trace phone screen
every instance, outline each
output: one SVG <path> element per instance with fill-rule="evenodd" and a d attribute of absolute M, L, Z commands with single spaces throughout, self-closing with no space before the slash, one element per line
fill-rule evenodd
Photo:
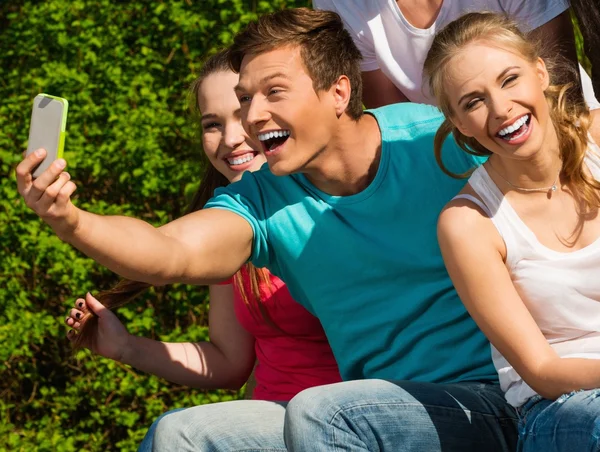
<path fill-rule="evenodd" d="M 33 173 L 33 177 L 38 177 L 55 160 L 62 157 L 64 142 L 67 110 L 68 106 L 68 102 L 64 99 L 44 94 L 39 94 L 34 100 L 30 126 L 27 155 L 40 148 L 46 149 L 47 154 L 45 158 Z"/>

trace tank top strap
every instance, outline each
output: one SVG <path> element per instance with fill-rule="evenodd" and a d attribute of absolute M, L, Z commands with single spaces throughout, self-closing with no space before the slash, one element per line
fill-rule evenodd
<path fill-rule="evenodd" d="M 532 234 L 522 222 L 516 213 L 509 204 L 500 190 L 491 178 L 483 165 L 475 170 L 469 179 L 469 184 L 487 207 L 487 211 L 490 218 L 504 242 L 506 247 L 506 265 L 510 270 L 531 248 L 530 243 L 532 239 Z"/>
<path fill-rule="evenodd" d="M 483 165 L 480 165 L 473 173 L 470 177 L 468 182 L 469 184 L 481 199 L 488 209 L 488 211 L 496 213 L 501 207 L 504 196 L 492 180 Z"/>
<path fill-rule="evenodd" d="M 600 181 L 600 146 L 594 142 L 590 135 L 589 140 L 588 151 L 586 154 L 586 162 L 589 169 L 592 174 L 596 180 Z"/>

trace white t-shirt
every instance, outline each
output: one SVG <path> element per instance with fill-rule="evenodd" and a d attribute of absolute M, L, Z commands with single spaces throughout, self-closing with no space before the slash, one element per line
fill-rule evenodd
<path fill-rule="evenodd" d="M 435 22 L 427 29 L 416 28 L 407 21 L 400 10 L 395 0 L 313 0 L 313 8 L 336 11 L 341 17 L 363 56 L 361 67 L 362 72 L 380 69 L 401 91 L 412 102 L 436 104 L 427 87 L 423 85 L 423 64 L 436 32 L 465 13 L 482 10 L 506 13 L 520 24 L 521 29 L 526 32 L 538 28 L 568 9 L 570 3 L 566 0 L 444 0 Z M 591 80 L 580 66 L 585 97 L 591 109 L 600 107 L 594 96 Z"/>

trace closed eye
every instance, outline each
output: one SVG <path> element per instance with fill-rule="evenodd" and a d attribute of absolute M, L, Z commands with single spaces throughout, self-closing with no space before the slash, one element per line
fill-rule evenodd
<path fill-rule="evenodd" d="M 469 111 L 476 107 L 482 100 L 481 98 L 475 98 L 466 103 L 465 106 L 465 110 Z"/>
<path fill-rule="evenodd" d="M 507 85 L 511 85 L 512 83 L 516 81 L 519 76 L 515 74 L 508 76 L 502 83 L 501 87 L 506 87 Z"/>

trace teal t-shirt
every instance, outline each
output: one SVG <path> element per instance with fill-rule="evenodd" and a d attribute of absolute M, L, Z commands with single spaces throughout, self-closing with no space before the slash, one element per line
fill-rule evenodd
<path fill-rule="evenodd" d="M 293 297 L 319 318 L 326 333 L 344 379 L 374 378 L 436 382 L 479 381 L 497 381 L 489 343 L 465 310 L 447 274 L 436 239 L 437 218 L 445 204 L 460 191 L 466 181 L 453 179 L 439 169 L 433 154 L 433 138 L 443 118 L 437 109 L 424 105 L 407 103 L 388 106 L 367 112 L 376 118 L 382 134 L 381 160 L 375 178 L 365 190 L 352 196 L 331 196 L 317 189 L 301 174 L 280 177 L 272 175 L 266 165 L 259 171 L 245 174 L 241 181 L 216 191 L 206 208 L 221 208 L 237 213 L 249 222 L 255 232 L 251 260 L 257 267 L 265 267 L 285 281 Z M 463 172 L 479 163 L 448 139 L 444 148 L 444 161 L 451 170 Z"/>

